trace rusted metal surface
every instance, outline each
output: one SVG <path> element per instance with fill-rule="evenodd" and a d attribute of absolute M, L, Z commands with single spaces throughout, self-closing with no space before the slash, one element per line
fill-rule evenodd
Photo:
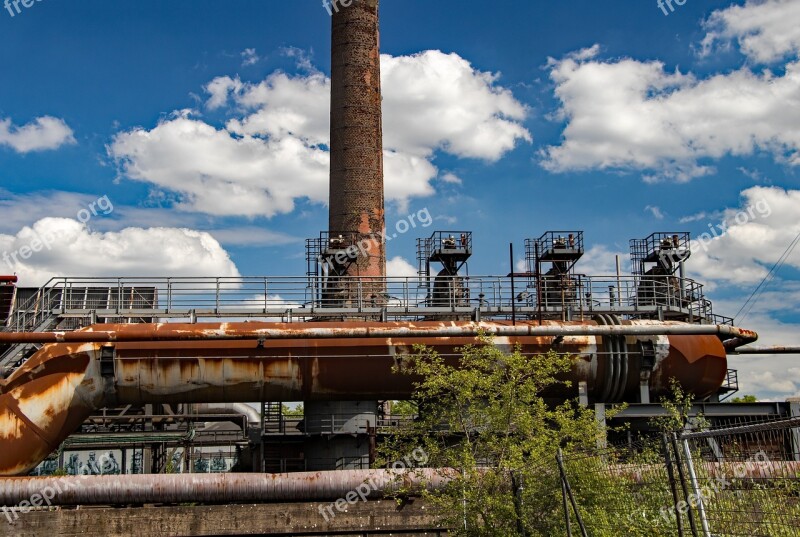
<path fill-rule="evenodd" d="M 385 338 L 408 337 L 412 338 L 473 337 L 481 332 L 491 335 L 509 337 L 592 336 L 707 335 L 716 335 L 723 339 L 734 339 L 749 342 L 757 341 L 758 336 L 755 332 L 727 325 L 696 325 L 677 322 L 627 321 L 618 326 L 598 326 L 592 322 L 563 322 L 549 321 L 541 325 L 533 322 L 518 322 L 516 326 L 501 321 L 485 322 L 432 321 L 428 322 L 406 322 L 310 323 L 301 325 L 274 323 L 142 324 L 120 324 L 96 325 L 76 332 L 0 333 L 0 343 L 61 343 L 232 340 L 262 339 L 267 340 L 308 339 Z"/>
<path fill-rule="evenodd" d="M 156 475 L 35 477 L 0 479 L 0 505 L 12 506 L 31 499 L 33 495 L 42 495 L 45 490 L 54 492 L 49 502 L 54 505 L 172 504 L 197 502 L 208 503 L 306 501 L 334 501 L 354 491 L 363 493 L 365 498 L 379 498 L 401 488 L 436 490 L 445 487 L 453 470 L 418 469 L 414 470 L 347 470 L 282 474 L 178 474 Z"/>
<path fill-rule="evenodd" d="M 0 385 L 0 475 L 16 475 L 29 471 L 54 450 L 89 417 L 92 411 L 102 406 L 104 387 L 96 357 L 95 345 L 86 344 L 70 346 L 45 347 L 32 359 L 30 367 L 25 367 Z"/>
<path fill-rule="evenodd" d="M 498 334 L 494 343 L 508 350 L 519 344 L 525 354 L 540 354 L 553 350 L 578 357 L 572 372 L 567 377 L 574 387 L 547 394 L 556 397 L 574 397 L 576 382 L 586 381 L 590 397 L 596 400 L 602 397 L 611 365 L 601 336 L 591 335 L 598 328 L 618 336 L 617 328 L 632 331 L 626 339 L 626 376 L 622 376 L 619 400 L 635 400 L 641 365 L 638 343 L 643 340 L 653 340 L 657 358 L 650 384 L 652 394 L 668 394 L 670 377 L 678 378 L 686 391 L 702 396 L 718 390 L 727 366 L 726 353 L 714 328 L 640 321 L 614 326 L 547 321 L 541 326 L 443 321 L 411 323 L 315 323 L 314 327 L 263 323 L 238 323 L 207 325 L 100 325 L 62 336 L 87 336 L 115 343 L 59 343 L 46 345 L 7 380 L 0 383 L 0 430 L 4 449 L 0 451 L 0 475 L 19 475 L 32 469 L 95 410 L 109 404 L 186 403 L 238 403 L 261 401 L 313 401 L 406 399 L 412 393 L 414 377 L 393 373 L 393 368 L 414 352 L 414 345 L 428 345 L 456 364 L 460 347 L 475 343 L 477 330 Z M 111 354 L 113 381 L 100 375 L 100 355 L 104 345 Z M 641 333 L 649 334 L 701 328 L 710 329 L 708 335 L 676 336 L 635 335 Z"/>
<path fill-rule="evenodd" d="M 716 338 L 677 335 L 669 337 L 669 350 L 667 358 L 662 360 L 654 371 L 651 380 L 651 396 L 669 395 L 673 392 L 670 383 L 671 379 L 677 380 L 683 389 L 702 399 L 716 392 L 725 380 L 727 373 L 727 361 L 719 358 L 727 354 L 722 343 Z"/>
<path fill-rule="evenodd" d="M 385 276 L 385 243 L 382 236 L 385 226 L 384 203 L 382 126 L 382 106 L 378 4 L 378 0 L 352 0 L 351 4 L 334 12 L 332 16 L 331 88 L 330 195 L 329 228 L 330 233 L 357 233 L 365 237 L 365 248 L 356 262 L 349 266 L 347 273 L 351 276 Z"/>
<path fill-rule="evenodd" d="M 729 354 L 740 354 L 744 355 L 753 354 L 760 354 L 764 355 L 769 354 L 800 354 L 800 346 L 749 346 L 737 348 Z"/>
<path fill-rule="evenodd" d="M 182 503 L 285 502 L 298 501 L 334 501 L 354 492 L 368 499 L 379 499 L 401 488 L 418 492 L 439 490 L 448 484 L 455 473 L 453 469 L 417 469 L 412 471 L 378 469 L 374 470 L 346 470 L 281 474 L 178 474 L 154 475 L 37 477 L 13 478 L 0 479 L 0 506 L 11 507 L 46 494 L 51 505 L 177 504 Z M 706 474 L 711 478 L 736 476 L 741 479 L 761 480 L 800 474 L 800 463 L 789 461 L 718 463 L 701 462 Z M 609 466 L 609 472 L 614 475 L 627 477 L 636 482 L 646 482 L 650 468 L 623 464 Z"/>

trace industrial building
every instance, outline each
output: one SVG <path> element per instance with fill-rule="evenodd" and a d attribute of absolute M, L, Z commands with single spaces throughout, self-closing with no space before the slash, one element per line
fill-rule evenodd
<path fill-rule="evenodd" d="M 59 277 L 36 289 L 18 287 L 15 277 L 0 277 L 0 436 L 0 476 L 46 476 L 61 468 L 74 475 L 117 476 L 116 481 L 91 480 L 92 486 L 58 496 L 58 504 L 131 506 L 127 509 L 98 510 L 92 523 L 81 510 L 39 511 L 17 521 L 13 531 L 31 535 L 113 525 L 121 535 L 144 515 L 176 535 L 246 534 L 438 534 L 444 532 L 417 502 L 401 509 L 387 501 L 364 502 L 331 522 L 319 518 L 318 505 L 341 497 L 369 476 L 380 440 L 406 417 L 392 415 L 386 402 L 410 398 L 412 380 L 392 373 L 392 367 L 422 343 L 452 357 L 482 330 L 533 355 L 553 350 L 578 357 L 571 375 L 575 388 L 549 397 L 578 399 L 603 413 L 608 405 L 627 402 L 630 408 L 615 418 L 645 428 L 647 419 L 659 413 L 658 397 L 669 394 L 671 378 L 696 397 L 704 415 L 713 420 L 743 420 L 761 416 L 798 415 L 797 405 L 776 403 L 735 406 L 719 403 L 737 390 L 736 372 L 728 368 L 727 355 L 756 340 L 757 335 L 715 312 L 701 285 L 684 274 L 691 259 L 687 232 L 660 232 L 631 240 L 631 270 L 608 275 L 582 274 L 580 262 L 592 233 L 576 230 L 533 230 L 524 247 L 527 270 L 498 276 L 470 275 L 469 260 L 475 255 L 472 230 L 442 230 L 418 239 L 416 278 L 387 278 L 384 205 L 378 0 L 356 0 L 332 14 L 331 168 L 329 228 L 306 242 L 307 275 L 291 277 L 193 278 Z M 25 496 L 26 481 L 0 480 L 0 502 L 15 504 Z M 302 401 L 302 416 L 285 405 Z M 143 511 L 141 505 L 171 506 Z"/>

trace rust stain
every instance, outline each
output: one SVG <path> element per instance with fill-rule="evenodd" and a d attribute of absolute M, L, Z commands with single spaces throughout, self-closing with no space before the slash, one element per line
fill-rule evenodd
<path fill-rule="evenodd" d="M 118 404 L 280 401 L 293 400 L 371 400 L 408 397 L 412 390 L 413 377 L 392 373 L 392 368 L 418 344 L 432 347 L 455 365 L 460 347 L 477 342 L 474 336 L 443 337 L 439 336 L 313 338 L 303 337 L 309 325 L 270 323 L 220 323 L 199 325 L 96 325 L 84 331 L 110 333 L 116 338 L 115 393 Z M 79 426 L 93 409 L 103 406 L 104 381 L 99 374 L 99 343 L 59 343 L 46 345 L 5 382 L 0 397 L 0 436 L 4 440 L 0 457 L 0 476 L 27 472 Z M 687 390 L 698 395 L 712 392 L 720 386 L 727 367 L 725 350 L 716 336 L 663 336 L 665 350 L 650 383 L 654 393 L 667 390 L 670 377 L 678 378 Z M 561 397 L 575 397 L 577 381 L 586 381 L 591 395 L 602 389 L 607 366 L 599 356 L 598 338 L 591 336 L 568 336 L 556 344 L 552 336 L 501 337 L 500 342 L 509 347 L 520 344 L 524 353 L 541 354 L 552 349 L 578 357 L 572 372 L 565 377 L 573 386 L 550 395 Z M 387 329 L 428 330 L 450 327 L 480 326 L 488 331 L 510 323 L 473 323 L 458 321 L 419 321 L 406 323 L 314 323 L 311 329 L 321 332 L 349 327 L 370 330 L 377 336 Z M 629 392 L 636 391 L 639 373 L 635 338 L 627 338 L 629 354 L 628 377 L 622 379 Z M 283 336 L 276 339 L 196 340 L 195 334 L 254 334 L 260 329 Z M 188 340 L 153 341 L 148 338 L 172 337 L 178 333 Z M 547 323 L 553 326 L 576 326 L 593 323 Z"/>

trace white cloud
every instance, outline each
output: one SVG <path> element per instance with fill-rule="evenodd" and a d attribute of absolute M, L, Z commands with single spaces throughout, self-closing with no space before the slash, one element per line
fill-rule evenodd
<path fill-rule="evenodd" d="M 736 169 L 742 173 L 742 174 L 756 183 L 760 183 L 765 181 L 765 177 L 759 171 L 754 169 L 752 170 L 745 167 L 740 167 Z"/>
<path fill-rule="evenodd" d="M 264 140 L 247 135 L 235 137 L 225 130 L 220 130 L 185 113 L 161 122 L 153 130 L 138 129 L 118 134 L 108 150 L 129 178 L 153 184 L 181 194 L 177 209 L 223 216 L 270 216 L 293 211 L 296 198 L 306 198 L 322 203 L 327 200 L 328 154 L 321 149 L 304 144 L 300 139 L 291 136 Z"/>
<path fill-rule="evenodd" d="M 385 143 L 387 147 L 420 156 L 429 156 L 437 148 L 457 156 L 495 161 L 508 151 L 512 150 L 520 140 L 531 141 L 530 133 L 518 123 L 527 117 L 528 109 L 514 98 L 510 90 L 497 86 L 498 75 L 477 70 L 466 60 L 455 54 L 445 54 L 434 49 L 413 55 L 397 57 L 383 55 L 381 63 L 384 99 Z"/>
<path fill-rule="evenodd" d="M 37 118 L 24 126 L 16 126 L 12 124 L 11 119 L 0 119 L 0 147 L 5 145 L 22 154 L 37 151 L 53 150 L 65 145 L 76 143 L 73 132 L 63 119 L 47 116 Z"/>
<path fill-rule="evenodd" d="M 610 250 L 607 246 L 601 245 L 595 245 L 585 251 L 583 256 L 577 265 L 577 272 L 590 276 L 607 276 L 616 274 L 616 257 L 620 256 L 621 272 L 623 275 L 627 274 L 626 264 L 629 257 L 628 253 Z"/>
<path fill-rule="evenodd" d="M 661 209 L 657 206 L 653 206 L 647 205 L 644 210 L 651 213 L 653 217 L 657 219 L 658 220 L 663 220 L 664 218 L 664 214 Z"/>
<path fill-rule="evenodd" d="M 417 269 L 410 263 L 402 257 L 397 256 L 387 261 L 386 271 L 388 277 L 400 277 L 417 278 Z"/>
<path fill-rule="evenodd" d="M 722 215 L 722 213 L 710 213 L 705 211 L 701 211 L 692 215 L 685 216 L 680 218 L 679 221 L 681 223 L 687 223 L 699 221 L 710 221 L 716 219 Z"/>
<path fill-rule="evenodd" d="M 216 110 L 232 103 L 232 117 L 222 130 L 180 111 L 151 129 L 138 128 L 117 134 L 107 150 L 128 177 L 179 194 L 178 209 L 218 215 L 269 216 L 293 211 L 296 200 L 304 198 L 325 204 L 328 194 L 330 79 L 310 68 L 305 76 L 291 76 L 278 71 L 256 84 L 225 76 L 216 78 L 206 86 L 208 110 Z M 439 172 L 433 161 L 438 150 L 459 157 L 496 161 L 519 142 L 532 139 L 521 123 L 529 111 L 506 89 L 497 85 L 497 75 L 476 70 L 467 61 L 455 54 L 429 51 L 411 56 L 381 56 L 384 86 L 385 198 L 405 206 L 410 198 L 429 196 L 436 192 L 431 184 Z"/>
<path fill-rule="evenodd" d="M 224 77 L 217 77 L 206 85 L 205 90 L 210 96 L 206 104 L 209 109 L 214 110 L 219 108 L 227 104 L 230 93 L 239 91 L 242 87 L 242 83 L 238 78 L 234 79 L 224 75 Z"/>
<path fill-rule="evenodd" d="M 406 153 L 384 150 L 385 195 L 386 199 L 400 202 L 399 212 L 407 211 L 409 197 L 423 197 L 432 195 L 436 192 L 429 182 L 439 173 L 437 169 L 428 159 Z"/>
<path fill-rule="evenodd" d="M 242 65 L 245 66 L 250 66 L 256 64 L 260 59 L 257 53 L 255 48 L 247 48 L 241 52 L 241 57 L 243 58 Z"/>
<path fill-rule="evenodd" d="M 736 41 L 742 53 L 754 62 L 768 63 L 783 59 L 789 55 L 797 54 L 800 49 L 800 3 L 795 0 L 749 0 L 743 5 L 734 5 L 722 10 L 715 11 L 705 23 L 709 32 L 703 41 L 703 52 L 707 55 L 718 43 L 725 47 L 732 41 Z"/>
<path fill-rule="evenodd" d="M 330 80 L 320 73 L 315 72 L 305 76 L 291 77 L 281 71 L 270 75 L 263 81 L 257 84 L 243 83 L 237 79 L 233 80 L 223 76 L 219 85 L 229 91 L 237 105 L 245 112 L 241 119 L 233 119 L 226 124 L 228 131 L 240 135 L 260 136 L 266 138 L 278 138 L 295 137 L 311 145 L 327 145 L 329 139 L 330 89 Z M 214 85 L 213 81 L 207 87 Z"/>
<path fill-rule="evenodd" d="M 303 239 L 279 232 L 269 230 L 262 227 L 250 226 L 244 227 L 233 227 L 224 229 L 212 230 L 207 231 L 222 244 L 233 246 L 272 246 L 292 244 L 303 244 Z"/>
<path fill-rule="evenodd" d="M 794 393 L 798 391 L 798 383 L 800 383 L 800 368 L 790 368 L 781 372 L 777 375 L 772 371 L 754 372 L 748 375 L 744 382 L 745 391 L 750 392 L 751 390 L 757 393 L 764 392 L 771 394 L 775 392 L 783 392 Z"/>
<path fill-rule="evenodd" d="M 88 194 L 59 191 L 44 191 L 25 194 L 16 194 L 0 189 L 0 213 L 2 217 L 0 221 L 0 233 L 15 233 L 23 227 L 46 217 L 55 217 L 76 218 L 78 211 L 85 208 L 102 196 Z"/>
<path fill-rule="evenodd" d="M 445 183 L 459 185 L 463 184 L 463 180 L 455 174 L 451 172 L 446 172 L 441 177 L 441 181 Z"/>
<path fill-rule="evenodd" d="M 785 190 L 781 188 L 758 186 L 742 191 L 742 207 L 724 210 L 722 222 L 708 222 L 709 229 L 702 235 L 695 237 L 698 246 L 691 256 L 690 269 L 704 280 L 712 280 L 712 286 L 724 282 L 747 285 L 760 282 L 773 264 L 777 262 L 800 231 L 800 221 L 796 218 L 800 211 L 800 190 Z M 800 268 L 800 248 L 786 259 L 786 266 Z"/>
<path fill-rule="evenodd" d="M 0 235 L 0 265 L 3 271 L 16 272 L 20 277 L 22 286 L 41 285 L 54 276 L 72 275 L 85 276 L 195 276 L 239 276 L 238 269 L 216 240 L 207 233 L 185 229 L 163 228 L 127 228 L 118 232 L 96 233 L 77 221 L 63 218 L 43 218 L 30 227 L 24 227 L 14 235 Z M 49 249 L 42 241 L 50 244 Z"/>
<path fill-rule="evenodd" d="M 451 226 L 457 224 L 459 220 L 457 216 L 445 215 L 437 215 L 433 220 L 444 222 L 447 226 Z"/>
<path fill-rule="evenodd" d="M 599 169 L 643 172 L 646 180 L 669 179 L 681 182 L 710 173 L 714 170 L 708 162 L 727 156 L 749 156 L 759 152 L 771 153 L 776 160 L 794 166 L 800 165 L 800 62 L 790 63 L 782 77 L 767 71 L 757 74 L 746 68 L 700 80 L 690 74 L 666 71 L 662 62 L 627 59 L 602 61 L 585 54 L 582 60 L 570 57 L 550 63 L 550 76 L 556 86 L 555 93 L 561 104 L 556 118 L 567 122 L 560 145 L 546 147 L 542 152 L 544 167 L 555 172 Z"/>
<path fill-rule="evenodd" d="M 782 401 L 789 397 L 800 396 L 800 370 L 795 356 L 787 355 L 730 355 L 728 359 L 730 368 L 737 369 L 741 394 L 754 394 L 761 400 L 771 400 Z M 767 295 L 741 325 L 749 329 L 755 330 L 759 335 L 759 341 L 754 345 L 761 346 L 800 346 L 800 325 L 781 322 L 773 317 L 771 312 L 781 311 L 784 305 L 788 305 L 796 311 L 800 292 L 795 285 L 788 285 L 792 292 L 786 293 L 786 289 L 779 289 Z M 734 301 L 715 301 L 715 310 L 733 315 L 745 299 Z"/>

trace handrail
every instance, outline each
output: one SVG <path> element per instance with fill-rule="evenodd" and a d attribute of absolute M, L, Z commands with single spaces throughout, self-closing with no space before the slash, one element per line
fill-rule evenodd
<path fill-rule="evenodd" d="M 530 316 L 538 312 L 551 316 L 566 312 L 590 318 L 596 314 L 612 312 L 620 315 L 655 317 L 662 314 L 684 317 L 691 322 L 714 322 L 711 302 L 704 297 L 702 284 L 690 279 L 671 276 L 626 275 L 555 277 L 542 276 L 538 294 L 535 275 L 524 275 L 513 297 L 509 278 L 504 276 L 404 277 L 395 278 L 345 277 L 168 277 L 54 277 L 32 297 L 15 309 L 9 332 L 31 332 L 50 316 L 85 318 L 96 316 L 112 321 L 127 318 L 191 317 L 195 312 L 198 317 L 311 316 L 323 316 L 336 313 L 374 316 L 384 310 L 394 316 L 430 316 L 469 313 L 476 310 L 487 316 L 509 314 L 513 306 L 523 315 Z M 379 295 L 366 290 L 371 288 L 383 290 Z"/>

